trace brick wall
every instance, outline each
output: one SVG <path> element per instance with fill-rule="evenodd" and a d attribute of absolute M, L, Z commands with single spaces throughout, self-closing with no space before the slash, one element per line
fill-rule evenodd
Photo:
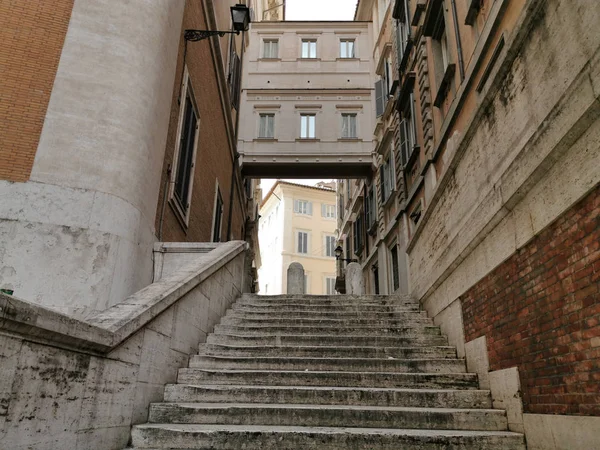
<path fill-rule="evenodd" d="M 524 411 L 530 413 L 600 416 L 600 186 L 591 193 L 465 294 L 462 300 L 466 342 L 483 335 L 487 335 L 490 371 L 518 366 L 523 390 Z"/>
<path fill-rule="evenodd" d="M 0 0 L 0 179 L 15 181 L 25 181 L 29 178 L 40 136 L 73 6 L 73 0 Z"/>

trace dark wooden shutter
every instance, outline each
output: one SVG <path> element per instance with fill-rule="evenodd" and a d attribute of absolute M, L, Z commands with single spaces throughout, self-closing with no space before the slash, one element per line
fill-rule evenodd
<path fill-rule="evenodd" d="M 385 108 L 384 89 L 384 80 L 380 80 L 375 83 L 376 103 L 376 117 L 382 116 Z"/>
<path fill-rule="evenodd" d="M 240 83 L 241 81 L 241 64 L 239 56 L 235 53 L 232 58 L 231 91 L 231 96 L 232 106 L 237 110 L 239 110 L 241 87 Z"/>

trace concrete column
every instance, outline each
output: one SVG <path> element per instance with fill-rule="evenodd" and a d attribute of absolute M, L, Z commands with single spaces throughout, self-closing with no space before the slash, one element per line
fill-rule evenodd
<path fill-rule="evenodd" d="M 84 315 L 95 310 L 102 310 L 125 299 L 129 295 L 152 281 L 152 248 L 155 240 L 154 223 L 175 78 L 175 71 L 185 2 L 147 0 L 125 1 L 103 0 L 75 0 L 30 179 L 27 183 L 0 182 L 0 287 L 14 290 L 15 296 L 71 314 Z"/>
<path fill-rule="evenodd" d="M 364 281 L 363 276 L 361 264 L 354 262 L 348 264 L 346 268 L 345 280 L 346 286 L 346 294 L 353 295 L 364 295 L 365 291 Z"/>
<path fill-rule="evenodd" d="M 287 271 L 287 294 L 305 294 L 305 275 L 303 266 L 299 262 L 295 262 L 290 264 Z"/>

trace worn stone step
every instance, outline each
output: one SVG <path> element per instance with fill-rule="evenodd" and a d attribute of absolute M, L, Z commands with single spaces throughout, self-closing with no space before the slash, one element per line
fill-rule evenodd
<path fill-rule="evenodd" d="M 301 314 L 308 316 L 323 314 L 338 315 L 340 316 L 353 314 L 362 316 L 375 313 L 382 314 L 420 312 L 419 306 L 396 306 L 366 305 L 358 306 L 354 305 L 342 307 L 338 305 L 283 305 L 275 306 L 234 303 L 231 308 L 233 311 L 237 311 L 253 313 L 259 313 L 275 315 Z"/>
<path fill-rule="evenodd" d="M 414 308 L 391 311 L 337 311 L 333 310 L 323 311 L 325 310 L 317 311 L 314 310 L 295 312 L 286 311 L 285 314 L 274 312 L 267 308 L 258 311 L 255 309 L 249 309 L 234 308 L 227 311 L 226 317 L 236 317 L 250 319 L 277 319 L 279 316 L 287 319 L 311 319 L 315 320 L 322 319 L 335 319 L 339 320 L 350 319 L 392 319 L 415 318 L 428 318 L 427 313 Z"/>
<path fill-rule="evenodd" d="M 170 384 L 165 387 L 164 402 L 253 403 L 347 405 L 414 407 L 422 407 L 435 408 L 440 407 L 459 408 L 491 408 L 491 399 L 490 392 L 485 390 L 420 389 L 372 388 L 343 387 L 295 386 L 278 386 L 198 385 Z"/>
<path fill-rule="evenodd" d="M 261 426 L 147 424 L 134 426 L 132 432 L 132 444 L 135 449 L 156 450 L 160 449 L 179 450 L 237 450 L 241 449 L 250 450 L 306 450 L 310 449 L 329 450 L 447 450 L 525 450 L 523 435 L 509 432 L 493 432 L 471 431 L 385 429 L 365 428 L 281 427 Z"/>
<path fill-rule="evenodd" d="M 348 326 L 398 327 L 407 326 L 429 325 L 433 326 L 433 320 L 429 318 L 420 316 L 413 317 L 393 318 L 366 318 L 357 316 L 352 318 L 323 318 L 305 317 L 301 318 L 287 317 L 274 317 L 256 318 L 240 317 L 234 314 L 223 317 L 220 323 L 228 325 L 257 326 L 327 326 L 335 327 Z"/>
<path fill-rule="evenodd" d="M 213 403 L 155 403 L 150 406 L 148 422 L 155 423 L 216 424 L 333 427 L 360 426 L 364 428 L 444 429 L 482 431 L 501 431 L 507 429 L 506 411 L 490 409 L 412 408 L 369 406 L 329 405 L 256 404 L 246 403 L 225 404 Z"/>
<path fill-rule="evenodd" d="M 313 308 L 317 307 L 326 308 L 336 308 L 341 310 L 365 309 L 371 307 L 389 308 L 400 307 L 419 307 L 418 303 L 412 301 L 386 300 L 362 301 L 353 301 L 341 298 L 328 300 L 313 300 L 291 299 L 275 301 L 266 301 L 258 299 L 241 300 L 235 303 L 241 306 L 253 306 L 273 309 L 287 307 Z"/>
<path fill-rule="evenodd" d="M 419 373 L 459 373 L 467 371 L 464 360 L 454 359 L 386 359 L 364 358 L 318 358 L 296 357 L 230 357 L 203 355 L 193 355 L 189 362 L 189 368 L 222 369 L 284 370 L 345 371 Z"/>
<path fill-rule="evenodd" d="M 275 334 L 279 335 L 312 334 L 336 335 L 343 334 L 348 336 L 369 334 L 371 336 L 408 336 L 431 335 L 441 335 L 439 326 L 417 325 L 411 326 L 407 325 L 390 327 L 380 326 L 357 325 L 353 326 L 299 325 L 267 325 L 261 326 L 220 324 L 215 326 L 214 331 L 215 334 L 233 334 L 256 335 Z"/>
<path fill-rule="evenodd" d="M 237 300 L 239 301 L 258 300 L 275 303 L 281 301 L 292 300 L 296 300 L 308 302 L 333 301 L 359 302 L 376 301 L 399 302 L 410 302 L 417 303 L 417 301 L 410 296 L 397 294 L 391 295 L 374 295 L 370 294 L 360 295 L 340 295 L 336 294 L 332 295 L 294 294 L 265 295 L 257 294 L 251 294 L 245 293 Z"/>
<path fill-rule="evenodd" d="M 191 368 L 179 369 L 177 382 L 181 384 L 204 385 L 244 385 L 277 386 L 326 386 L 349 387 L 434 389 L 478 389 L 477 374 L 459 373 L 410 373 L 388 372 L 370 372 L 287 370 L 226 370 Z"/>
<path fill-rule="evenodd" d="M 362 335 L 312 334 L 270 334 L 264 333 L 253 335 L 238 333 L 216 334 L 212 333 L 207 338 L 207 343 L 212 344 L 239 345 L 274 345 L 278 346 L 291 345 L 300 346 L 304 345 L 323 346 L 359 346 L 363 345 L 380 346 L 414 346 L 447 345 L 447 337 L 440 335 L 427 335 L 417 334 L 400 336 L 396 335 L 371 335 L 367 333 Z"/>
<path fill-rule="evenodd" d="M 237 346 L 210 344 L 200 344 L 200 354 L 223 356 L 258 356 L 303 357 L 346 357 L 369 358 L 386 358 L 390 357 L 406 359 L 432 357 L 437 358 L 456 358 L 456 351 L 454 346 L 400 347 L 350 346 L 251 346 Z"/>

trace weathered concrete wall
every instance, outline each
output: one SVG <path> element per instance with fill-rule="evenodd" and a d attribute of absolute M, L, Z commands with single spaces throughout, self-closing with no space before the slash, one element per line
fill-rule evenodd
<path fill-rule="evenodd" d="M 186 365 L 189 355 L 197 352 L 197 348 L 235 299 L 241 294 L 246 244 L 242 242 L 230 242 L 219 246 L 210 255 L 147 287 L 120 304 L 83 322 L 13 297 L 0 296 L 0 424 L 0 448 L 15 450 L 55 450 L 59 448 L 73 450 L 117 450 L 127 447 L 131 424 L 146 422 L 149 402 L 162 400 L 165 383 L 176 381 L 177 369 Z"/>
<path fill-rule="evenodd" d="M 180 37 L 184 3 L 146 0 L 126 2 L 75 0 L 30 179 L 27 183 L 1 182 L 0 191 L 0 247 L 4 253 L 0 257 L 0 287 L 13 289 L 18 296 L 65 312 L 82 314 L 104 309 L 122 300 L 151 281 L 151 255 L 154 238 L 154 219 L 158 195 L 160 172 L 166 141 L 170 100 L 174 81 L 177 45 Z"/>

